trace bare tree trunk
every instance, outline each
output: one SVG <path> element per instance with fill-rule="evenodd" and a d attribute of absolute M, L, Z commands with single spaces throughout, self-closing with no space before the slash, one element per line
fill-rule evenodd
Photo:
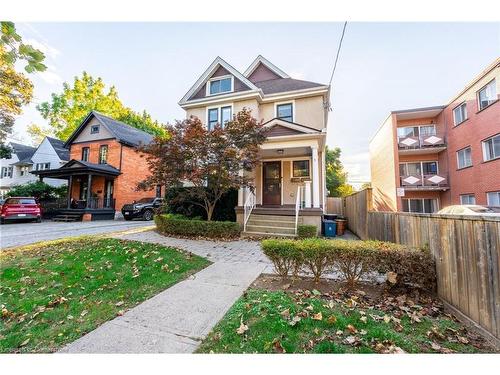
<path fill-rule="evenodd" d="M 215 204 L 208 204 L 207 209 L 206 207 L 207 215 L 207 221 L 211 221 L 213 213 L 215 206 Z"/>

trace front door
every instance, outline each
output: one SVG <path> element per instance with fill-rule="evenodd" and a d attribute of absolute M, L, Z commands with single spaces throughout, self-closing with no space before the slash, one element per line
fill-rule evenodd
<path fill-rule="evenodd" d="M 262 195 L 263 205 L 275 205 L 277 206 L 281 204 L 281 161 L 273 161 L 271 162 L 263 162 L 263 188 Z"/>
<path fill-rule="evenodd" d="M 106 180 L 105 185 L 104 203 L 104 207 L 107 208 L 112 208 L 113 194 L 113 180 Z"/>

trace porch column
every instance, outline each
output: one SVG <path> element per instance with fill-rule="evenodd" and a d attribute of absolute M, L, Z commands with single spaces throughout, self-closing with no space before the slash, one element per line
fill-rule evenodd
<path fill-rule="evenodd" d="M 245 197 L 244 196 L 244 187 L 240 187 L 238 191 L 238 206 L 241 207 L 243 206 L 245 202 L 244 201 Z M 243 172 L 242 168 L 239 172 L 239 176 L 242 177 L 243 177 Z"/>
<path fill-rule="evenodd" d="M 311 147 L 312 151 L 312 178 L 313 200 L 312 198 L 314 208 L 319 208 L 320 206 L 320 199 L 319 176 L 319 170 L 318 151 L 317 147 L 312 146 L 314 147 Z"/>
<path fill-rule="evenodd" d="M 86 208 L 90 208 L 91 192 L 92 176 L 89 172 L 88 177 L 87 191 Z"/>
<path fill-rule="evenodd" d="M 311 181 L 304 181 L 304 202 L 305 208 L 311 208 Z"/>
<path fill-rule="evenodd" d="M 72 192 L 72 182 L 73 178 L 71 174 L 69 177 L 68 184 L 67 202 L 67 208 L 70 209 L 71 207 L 71 202 L 72 196 L 71 198 Z"/>

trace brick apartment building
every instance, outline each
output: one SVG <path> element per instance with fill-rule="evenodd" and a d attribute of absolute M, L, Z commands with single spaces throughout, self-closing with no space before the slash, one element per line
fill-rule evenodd
<path fill-rule="evenodd" d="M 379 211 L 397 211 L 427 213 L 435 212 L 448 205 L 465 204 L 476 204 L 494 206 L 500 206 L 500 58 L 498 58 L 444 106 L 392 111 L 370 142 L 371 179 L 373 191 L 373 208 Z"/>

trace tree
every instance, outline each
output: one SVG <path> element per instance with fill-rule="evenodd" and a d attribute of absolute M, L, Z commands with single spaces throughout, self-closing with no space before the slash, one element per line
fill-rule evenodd
<path fill-rule="evenodd" d="M 344 171 L 342 163 L 340 159 L 341 149 L 337 147 L 333 149 L 326 148 L 326 153 L 325 157 L 326 163 L 326 185 L 329 197 L 341 197 L 352 194 L 354 192 L 354 188 L 351 185 L 347 184 L 348 173 Z"/>
<path fill-rule="evenodd" d="M 206 211 L 208 221 L 210 221 L 216 204 L 226 192 L 233 188 L 251 187 L 252 178 L 240 174 L 240 170 L 251 171 L 255 168 L 258 161 L 259 146 L 265 141 L 264 129 L 261 122 L 257 122 L 251 115 L 251 111 L 245 108 L 237 114 L 223 127 L 218 125 L 212 130 L 208 130 L 197 117 L 192 117 L 167 127 L 171 139 L 158 137 L 149 145 L 144 147 L 140 150 L 145 152 L 151 175 L 138 185 L 140 189 L 150 189 L 157 185 L 163 185 L 168 189 L 181 186 L 185 183 L 191 187 L 183 192 L 191 202 L 200 206 Z"/>
<path fill-rule="evenodd" d="M 6 138 L 12 131 L 16 115 L 22 114 L 22 107 L 30 103 L 33 93 L 33 85 L 26 75 L 21 72 L 16 71 L 15 63 L 21 60 L 24 62 L 24 70 L 28 73 L 32 73 L 46 70 L 46 66 L 42 63 L 45 57 L 43 53 L 29 45 L 23 43 L 21 36 L 17 34 L 14 23 L 5 21 L 0 22 L 0 158 L 9 158 L 11 151 L 9 147 L 5 145 Z"/>
<path fill-rule="evenodd" d="M 59 198 L 67 196 L 67 186 L 63 185 L 58 187 L 55 187 L 43 182 L 39 181 L 34 182 L 26 183 L 27 184 L 13 186 L 6 195 L 8 197 L 29 197 L 31 196 L 41 200 L 55 198 Z"/>
<path fill-rule="evenodd" d="M 54 135 L 60 139 L 66 140 L 80 124 L 90 111 L 95 110 L 123 122 L 156 136 L 162 136 L 166 134 L 163 124 L 153 120 L 147 112 L 137 113 L 123 104 L 119 98 L 116 88 L 112 86 L 108 89 L 100 76 L 96 79 L 84 71 L 81 77 L 75 77 L 72 85 L 65 82 L 63 86 L 63 90 L 60 94 L 53 93 L 50 102 L 44 102 L 36 107 L 44 119 L 48 120 L 49 128 L 43 128 L 35 124 L 30 125 L 28 132 L 35 138 L 42 138 L 46 135 Z"/>

